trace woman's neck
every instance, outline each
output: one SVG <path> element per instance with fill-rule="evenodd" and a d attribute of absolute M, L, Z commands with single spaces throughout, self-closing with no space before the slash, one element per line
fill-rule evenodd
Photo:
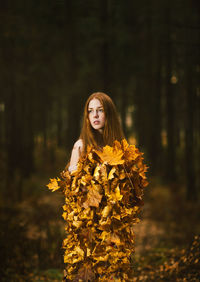
<path fill-rule="evenodd" d="M 103 131 L 101 132 L 98 130 L 99 131 L 95 131 L 95 135 L 94 138 L 95 136 L 95 140 L 98 146 L 102 148 L 105 144 L 104 145 Z"/>

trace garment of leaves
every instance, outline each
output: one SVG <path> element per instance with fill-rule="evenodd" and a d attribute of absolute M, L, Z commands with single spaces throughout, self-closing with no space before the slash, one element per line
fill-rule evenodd
<path fill-rule="evenodd" d="M 63 207 L 63 217 L 66 222 L 66 228 L 67 237 L 63 242 L 63 248 L 65 249 L 64 258 L 66 265 L 66 278 L 72 281 L 78 279 L 83 281 L 87 281 L 87 275 L 89 281 L 107 281 L 112 277 L 117 276 L 119 281 L 130 281 L 131 274 L 130 261 L 130 257 L 134 250 L 134 224 L 139 222 L 138 214 L 143 204 L 142 196 L 144 187 L 148 185 L 145 174 L 147 170 L 147 166 L 143 162 L 143 154 L 133 145 L 129 145 L 125 139 L 121 142 L 115 141 L 112 147 L 107 145 L 101 150 L 97 150 L 92 147 L 88 148 L 87 154 L 79 160 L 77 170 L 70 174 L 67 170 L 61 174 L 61 178 L 53 179 L 47 187 L 53 191 L 61 189 L 65 196 L 65 204 Z"/>

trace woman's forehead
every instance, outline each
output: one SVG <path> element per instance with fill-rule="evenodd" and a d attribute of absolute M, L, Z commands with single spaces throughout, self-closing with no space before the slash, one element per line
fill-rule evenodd
<path fill-rule="evenodd" d="M 93 108 L 102 107 L 103 106 L 101 102 L 96 98 L 95 98 L 91 100 L 88 105 L 88 108 Z"/>

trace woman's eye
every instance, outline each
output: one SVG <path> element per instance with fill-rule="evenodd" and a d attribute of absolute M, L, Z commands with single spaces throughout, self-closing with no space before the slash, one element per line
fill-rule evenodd
<path fill-rule="evenodd" d="M 103 109 L 99 109 L 99 112 L 103 112 Z"/>

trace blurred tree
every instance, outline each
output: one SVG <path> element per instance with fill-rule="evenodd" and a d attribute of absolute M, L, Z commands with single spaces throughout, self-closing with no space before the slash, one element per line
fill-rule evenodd
<path fill-rule="evenodd" d="M 173 71 L 173 49 L 172 51 L 173 33 L 174 32 L 171 28 L 172 24 L 172 2 L 168 1 L 166 5 L 166 16 L 165 14 L 166 20 L 166 29 L 167 27 L 166 34 L 167 38 L 166 39 L 166 108 L 167 122 L 166 126 L 167 132 L 167 178 L 169 182 L 173 182 L 176 181 L 176 173 L 175 152 L 176 154 L 175 145 L 175 96 L 176 94 L 174 85 L 172 83 L 171 79 Z"/>
<path fill-rule="evenodd" d="M 67 126 L 68 124 L 67 130 L 66 143 L 69 149 L 73 144 L 79 137 L 80 125 L 80 118 L 81 108 L 80 101 L 79 96 L 80 98 L 80 93 L 77 87 L 75 86 L 78 82 L 78 71 L 79 67 L 78 58 L 77 48 L 78 44 L 77 31 L 77 11 L 73 0 L 67 0 L 65 3 L 65 30 L 66 34 L 65 47 L 67 64 L 68 68 L 66 74 L 66 78 L 68 85 L 66 93 L 68 98 L 67 105 Z"/>
<path fill-rule="evenodd" d="M 194 138 L 195 134 L 195 127 L 194 118 L 196 114 L 197 95 L 196 94 L 197 85 L 195 85 L 195 79 L 194 81 L 195 76 L 196 66 L 196 54 L 195 50 L 196 50 L 195 42 L 191 42 L 190 38 L 194 39 L 193 35 L 191 38 L 191 27 L 188 27 L 185 32 L 185 40 L 187 43 L 185 46 L 185 87 L 186 99 L 185 130 L 185 150 L 186 172 L 186 195 L 189 200 L 196 200 L 197 196 L 196 177 L 195 156 L 194 152 L 196 151 L 195 148 Z M 188 3 L 187 8 L 185 12 L 185 25 L 186 27 L 190 22 L 195 26 L 199 23 L 196 19 L 196 17 L 193 18 L 191 22 L 190 17 L 193 12 L 196 6 Z"/>

